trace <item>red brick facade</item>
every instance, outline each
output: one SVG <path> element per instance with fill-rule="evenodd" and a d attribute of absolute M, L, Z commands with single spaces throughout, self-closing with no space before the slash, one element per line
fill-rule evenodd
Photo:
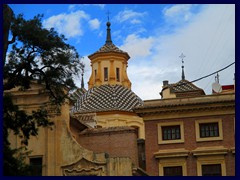
<path fill-rule="evenodd" d="M 110 157 L 130 157 L 132 160 L 136 168 L 138 165 L 138 157 L 137 138 L 137 134 L 135 129 L 130 127 L 111 127 L 109 128 L 89 129 L 85 130 L 78 135 L 77 141 L 85 148 L 93 151 L 97 153 L 104 152 L 106 152 L 109 156 Z"/>
<path fill-rule="evenodd" d="M 162 120 L 146 121 L 145 123 L 146 141 L 145 139 L 146 153 L 147 174 L 151 175 L 158 176 L 158 160 L 154 157 L 153 153 L 159 151 L 157 150 L 184 148 L 191 151 L 198 147 L 219 146 L 223 146 L 227 148 L 235 147 L 234 128 L 234 116 L 230 115 L 223 116 L 213 116 L 216 118 L 221 118 L 223 125 L 223 136 L 224 136 L 223 140 L 218 141 L 200 142 L 196 142 L 195 127 L 195 120 L 201 119 L 201 120 L 205 119 L 209 119 L 214 117 L 208 117 L 188 118 L 183 118 L 167 120 Z M 184 135 L 185 141 L 184 143 L 170 144 L 165 144 L 159 145 L 158 142 L 158 135 L 157 137 L 158 131 L 157 124 L 160 122 L 172 122 L 175 121 L 184 121 Z M 227 175 L 231 176 L 235 174 L 235 169 L 231 167 L 235 167 L 235 157 L 230 151 L 225 157 L 227 171 Z M 189 176 L 197 176 L 196 165 L 196 158 L 190 154 L 187 159 L 187 171 Z"/>
<path fill-rule="evenodd" d="M 185 174 L 183 175 L 192 176 L 202 175 L 202 165 L 212 162 L 217 164 L 221 163 L 222 175 L 233 176 L 235 175 L 235 97 L 233 93 L 229 95 L 203 96 L 203 97 L 167 99 L 159 100 L 153 100 L 145 101 L 144 107 L 140 107 L 134 111 L 144 119 L 145 129 L 146 171 L 151 176 L 157 176 L 162 175 L 163 167 L 171 166 L 169 162 L 173 164 L 178 162 L 180 159 L 184 162 Z M 159 129 L 163 123 L 175 124 L 171 122 L 177 123 L 181 122 L 183 126 L 183 133 L 180 134 L 184 136 L 183 142 L 167 143 L 163 143 L 159 142 Z M 197 136 L 197 127 L 199 131 L 198 122 L 209 122 L 213 120 L 218 121 L 221 126 L 221 133 L 222 137 L 219 139 L 213 139 L 203 140 L 203 138 L 199 140 Z"/>

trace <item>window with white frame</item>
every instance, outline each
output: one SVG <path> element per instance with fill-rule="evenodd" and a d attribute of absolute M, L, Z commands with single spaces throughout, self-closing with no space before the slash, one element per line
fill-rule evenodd
<path fill-rule="evenodd" d="M 184 131 L 183 122 L 179 122 L 179 121 L 177 122 L 168 122 L 158 123 L 158 143 L 160 144 L 177 143 L 183 143 L 184 141 Z"/>
<path fill-rule="evenodd" d="M 202 165 L 202 176 L 220 176 L 222 175 L 221 168 L 221 164 L 204 164 L 206 165 Z"/>
<path fill-rule="evenodd" d="M 212 156 L 208 155 L 210 156 L 201 156 L 197 157 L 197 172 L 198 176 L 226 176 L 226 167 L 224 155 L 216 155 Z"/>
<path fill-rule="evenodd" d="M 209 119 L 207 120 L 196 120 L 195 123 L 196 141 L 198 142 L 205 141 L 223 140 L 222 125 L 222 120 L 220 119 Z"/>
<path fill-rule="evenodd" d="M 168 167 L 163 167 L 163 175 L 166 176 L 182 176 L 183 175 L 182 170 L 182 166 L 172 166 Z"/>
<path fill-rule="evenodd" d="M 187 172 L 186 159 L 185 157 L 178 157 L 174 158 L 163 158 L 159 159 L 159 176 L 187 176 Z"/>

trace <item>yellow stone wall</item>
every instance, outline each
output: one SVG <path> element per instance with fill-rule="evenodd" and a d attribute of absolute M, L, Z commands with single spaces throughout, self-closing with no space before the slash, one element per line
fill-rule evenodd
<path fill-rule="evenodd" d="M 170 88 L 167 88 L 163 90 L 162 93 L 162 98 L 166 99 L 171 98 L 176 98 L 176 94 L 175 93 L 171 93 L 170 90 Z"/>
<path fill-rule="evenodd" d="M 131 83 L 128 77 L 127 73 L 127 69 L 128 61 L 129 57 L 127 53 L 108 52 L 106 53 L 96 53 L 88 57 L 91 61 L 92 73 L 89 80 L 88 84 L 90 89 L 96 87 L 107 84 L 114 85 L 121 85 L 131 90 Z M 120 112 L 103 112 L 97 113 L 96 120 L 97 126 L 103 127 L 126 126 L 130 126 L 139 128 L 139 138 L 145 138 L 144 131 L 144 126 L 143 119 L 134 113 Z M 108 68 L 108 81 L 104 81 L 104 67 Z M 116 68 L 119 68 L 120 81 L 118 83 L 116 76 Z M 95 76 L 95 72 L 97 72 L 96 74 Z"/>
<path fill-rule="evenodd" d="M 50 121 L 54 121 L 53 131 L 48 128 L 40 128 L 37 137 L 30 137 L 28 148 L 31 152 L 28 158 L 35 157 L 42 157 L 43 162 L 43 166 L 42 175 L 47 176 L 59 176 L 63 175 L 62 167 L 79 161 L 83 158 L 89 161 L 94 162 L 102 162 L 106 163 L 105 153 L 96 154 L 93 152 L 83 148 L 80 144 L 77 143 L 70 132 L 69 125 L 70 116 L 69 115 L 69 105 L 67 101 L 61 108 L 61 114 L 51 113 Z M 24 110 L 29 113 L 33 110 L 35 110 L 42 106 L 47 107 L 48 103 L 48 97 L 46 93 L 44 93 L 43 86 L 33 83 L 32 88 L 26 91 L 18 91 L 18 88 L 13 89 L 10 91 L 5 91 L 5 93 L 11 93 L 13 96 L 13 102 L 20 107 L 19 108 Z M 16 148 L 21 147 L 20 138 L 10 132 L 9 140 L 12 148 Z M 26 161 L 29 162 L 29 159 Z"/>
<path fill-rule="evenodd" d="M 105 112 L 97 113 L 96 120 L 97 126 L 106 127 L 126 126 L 137 127 L 139 128 L 139 132 L 138 137 L 144 139 L 145 139 L 145 135 L 144 124 L 143 119 L 135 114 L 136 113 L 119 112 L 115 111 L 117 112 Z"/>
<path fill-rule="evenodd" d="M 100 54 L 97 54 L 93 56 L 89 57 L 91 61 L 92 71 L 88 84 L 90 89 L 95 86 L 97 87 L 101 85 L 107 84 L 114 85 L 118 84 L 128 88 L 129 89 L 131 89 L 131 83 L 127 75 L 127 70 L 128 58 L 129 57 L 124 54 L 114 53 L 104 53 Z M 104 67 L 108 68 L 108 81 L 104 81 Z M 119 68 L 120 81 L 118 82 L 116 78 L 116 68 Z M 95 71 L 97 72 L 96 77 L 95 75 Z"/>

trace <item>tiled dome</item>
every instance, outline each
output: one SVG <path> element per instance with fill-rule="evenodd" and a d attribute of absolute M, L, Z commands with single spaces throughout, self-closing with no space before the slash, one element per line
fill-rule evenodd
<path fill-rule="evenodd" d="M 99 50 L 94 53 L 89 56 L 91 56 L 95 54 L 102 53 L 114 52 L 126 54 L 129 56 L 128 53 L 120 49 L 112 43 L 107 43 L 103 45 Z"/>
<path fill-rule="evenodd" d="M 141 106 L 143 105 L 143 101 L 133 92 L 127 88 L 120 85 L 102 85 L 98 87 L 94 87 L 86 92 L 81 98 L 79 98 L 75 104 L 73 109 L 72 109 L 74 113 L 77 112 L 81 113 L 94 112 L 115 111 L 113 110 L 123 111 L 127 111 L 132 112 L 134 107 Z"/>

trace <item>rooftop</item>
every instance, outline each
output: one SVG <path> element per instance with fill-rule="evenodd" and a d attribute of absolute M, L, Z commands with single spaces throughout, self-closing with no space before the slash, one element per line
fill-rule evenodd
<path fill-rule="evenodd" d="M 143 104 L 142 100 L 133 92 L 129 89 L 120 85 L 102 85 L 98 87 L 93 87 L 93 88 L 89 90 L 78 99 L 74 106 L 73 111 L 75 113 L 84 113 L 95 112 L 116 111 L 114 110 L 120 111 L 124 111 L 133 112 L 133 108 L 140 106 L 144 105 Z"/>

